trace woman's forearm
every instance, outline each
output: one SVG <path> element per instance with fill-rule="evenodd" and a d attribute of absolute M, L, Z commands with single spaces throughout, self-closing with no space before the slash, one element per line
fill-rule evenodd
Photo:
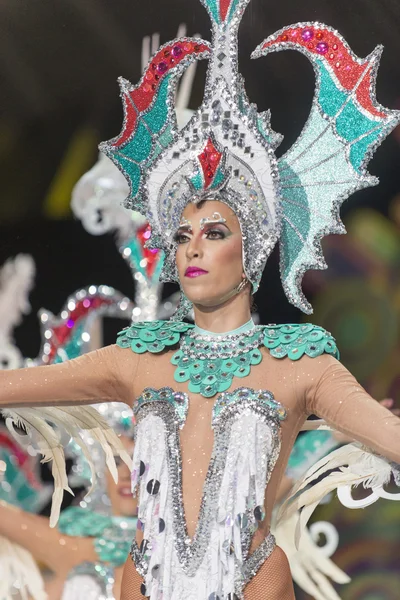
<path fill-rule="evenodd" d="M 0 371 L 0 407 L 14 407 L 60 405 L 92 404 L 96 402 L 111 401 L 129 402 L 129 388 L 120 376 L 121 369 L 118 360 L 124 351 L 115 346 L 109 346 L 100 350 L 89 353 L 81 357 L 61 364 L 20 369 L 12 371 L 6 370 Z M 137 356 L 131 352 L 123 356 L 133 357 Z"/>
<path fill-rule="evenodd" d="M 74 566 L 86 560 L 96 560 L 96 555 L 92 540 L 88 538 L 74 538 L 63 535 L 56 529 L 50 528 L 48 518 L 26 512 L 0 501 L 0 534 L 29 551 L 36 560 L 43 563 L 54 572 L 65 574 Z"/>
<path fill-rule="evenodd" d="M 368 394 L 349 372 L 337 361 L 328 356 L 325 361 L 325 368 L 319 376 L 315 375 L 314 381 L 309 390 L 308 413 L 315 414 L 351 439 L 360 442 L 370 449 L 391 461 L 400 463 L 400 418 L 382 406 Z"/>

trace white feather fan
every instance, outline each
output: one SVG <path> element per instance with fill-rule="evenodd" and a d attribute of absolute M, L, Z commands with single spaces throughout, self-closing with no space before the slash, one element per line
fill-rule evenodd
<path fill-rule="evenodd" d="M 297 549 L 294 540 L 298 517 L 297 512 L 286 519 L 282 520 L 274 531 L 277 543 L 284 551 L 288 558 L 293 579 L 301 588 L 315 600 L 340 600 L 330 581 L 342 584 L 348 583 L 351 579 L 342 570 L 338 568 L 326 553 L 324 548 L 319 547 L 314 541 L 307 527 L 305 527 Z"/>
<path fill-rule="evenodd" d="M 324 497 L 335 489 L 350 488 L 361 484 L 371 490 L 371 495 L 373 502 L 382 496 L 383 486 L 390 481 L 393 466 L 383 458 L 378 456 L 359 444 L 353 443 L 344 446 L 332 452 L 312 466 L 298 483 L 294 486 L 288 499 L 284 502 L 279 511 L 277 520 L 278 524 L 290 518 L 294 515 L 299 514 L 296 527 L 295 538 L 296 547 L 299 547 L 300 538 L 305 529 L 309 519 L 317 506 Z M 400 499 L 400 494 L 390 496 L 386 491 L 385 498 Z M 326 475 L 323 479 L 319 479 L 324 475 Z M 368 500 L 369 505 L 372 500 Z"/>
<path fill-rule="evenodd" d="M 14 592 L 18 591 L 19 597 L 23 600 L 30 598 L 34 600 L 47 600 L 47 595 L 45 592 L 43 579 L 37 566 L 31 554 L 26 550 L 20 546 L 11 542 L 5 538 L 0 536 L 0 600 L 15 600 L 16 596 Z M 16 588 L 16 582 L 18 582 L 18 588 Z"/>
<path fill-rule="evenodd" d="M 119 438 L 95 409 L 89 406 L 80 406 L 78 407 L 56 407 L 5 409 L 1 411 L 6 421 L 6 425 L 14 437 L 25 446 L 28 438 L 15 430 L 15 425 L 28 433 L 29 442 L 43 457 L 43 462 L 52 461 L 52 473 L 54 480 L 54 489 L 50 519 L 50 526 L 54 527 L 58 520 L 64 490 L 72 492 L 68 484 L 66 470 L 64 450 L 59 433 L 51 424 L 64 429 L 81 448 L 91 467 L 92 481 L 94 485 L 95 473 L 90 458 L 90 452 L 88 447 L 80 434 L 81 429 L 89 431 L 92 438 L 99 442 L 106 456 L 106 463 L 114 479 L 117 480 L 117 470 L 113 454 L 118 454 L 130 468 L 131 460 Z"/>

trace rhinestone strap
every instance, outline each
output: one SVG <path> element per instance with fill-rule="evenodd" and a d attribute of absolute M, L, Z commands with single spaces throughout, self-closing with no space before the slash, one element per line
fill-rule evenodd
<path fill-rule="evenodd" d="M 185 356 L 191 358 L 204 360 L 227 359 L 238 357 L 262 345 L 263 333 L 263 326 L 258 326 L 253 329 L 242 333 L 216 337 L 214 336 L 203 335 L 190 331 L 181 340 L 180 347 Z"/>

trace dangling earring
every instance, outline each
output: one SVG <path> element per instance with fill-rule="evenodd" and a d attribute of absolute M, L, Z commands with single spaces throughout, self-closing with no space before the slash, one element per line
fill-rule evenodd
<path fill-rule="evenodd" d="M 237 287 L 236 289 L 236 293 L 238 294 L 246 287 L 249 282 L 249 281 L 245 275 L 242 277 L 244 277 L 241 282 Z"/>

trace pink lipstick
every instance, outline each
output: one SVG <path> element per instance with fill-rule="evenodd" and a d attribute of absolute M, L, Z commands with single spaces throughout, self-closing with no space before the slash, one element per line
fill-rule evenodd
<path fill-rule="evenodd" d="M 202 268 L 191 266 L 193 267 L 188 267 L 185 272 L 185 277 L 195 278 L 208 273 L 208 271 L 201 269 Z"/>

